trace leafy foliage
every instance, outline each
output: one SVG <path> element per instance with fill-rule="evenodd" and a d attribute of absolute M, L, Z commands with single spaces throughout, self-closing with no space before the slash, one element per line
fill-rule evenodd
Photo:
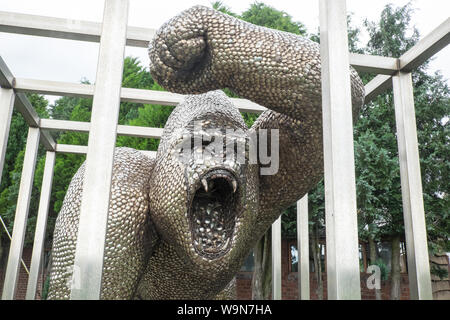
<path fill-rule="evenodd" d="M 284 31 L 300 35 L 306 35 L 306 30 L 305 26 L 301 23 L 292 21 L 292 17 L 286 13 L 278 10 L 272 7 L 268 6 L 261 2 L 256 2 L 251 5 L 249 9 L 244 12 L 241 16 L 242 19 L 253 24 L 270 28 Z"/>
<path fill-rule="evenodd" d="M 360 209 L 360 231 L 370 224 L 372 228 L 365 228 L 380 237 L 392 237 L 398 234 L 403 236 L 404 230 L 401 190 L 393 99 L 392 91 L 380 96 L 372 103 L 366 104 L 355 127 L 355 146 L 358 205 Z M 449 235 L 448 202 L 449 183 L 447 178 L 449 174 L 449 164 L 444 159 L 450 153 L 448 139 L 449 127 L 448 123 L 450 91 L 439 73 L 431 75 L 426 72 L 427 62 L 413 73 L 414 96 L 424 201 L 430 247 L 431 251 L 450 250 L 447 239 Z M 408 5 L 396 9 L 391 5 L 386 6 L 378 23 L 365 21 L 365 25 L 370 36 L 366 51 L 370 54 L 399 57 L 419 40 L 418 30 L 411 25 L 412 8 Z"/>
<path fill-rule="evenodd" d="M 25 152 L 25 147 L 27 138 L 28 126 L 25 122 L 20 114 L 14 111 L 11 121 L 10 131 L 5 158 L 5 164 L 3 170 L 2 182 L 0 186 L 0 213 L 11 234 L 14 219 L 22 169 Z M 33 106 L 40 117 L 48 117 L 48 111 L 47 109 L 48 101 L 41 96 L 36 94 L 28 94 L 27 96 L 30 102 Z M 34 230 L 35 219 L 35 215 L 30 215 L 27 227 L 27 235 L 25 240 L 27 244 L 32 240 L 31 231 Z M 37 212 L 38 201 L 31 201 L 30 206 L 30 211 Z M 0 237 L 2 237 L 1 243 L 8 243 L 3 239 L 6 239 L 6 232 L 0 227 Z M 33 186 L 32 191 L 32 197 L 38 200 L 39 190 Z M 38 158 L 43 156 L 45 150 L 39 149 L 38 154 Z M 36 172 L 35 177 L 35 181 L 42 179 Z"/>

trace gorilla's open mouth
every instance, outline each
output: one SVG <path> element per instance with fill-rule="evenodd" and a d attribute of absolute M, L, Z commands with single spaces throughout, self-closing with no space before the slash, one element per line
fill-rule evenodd
<path fill-rule="evenodd" d="M 230 249 L 235 226 L 236 210 L 236 206 L 238 195 L 238 181 L 232 173 L 227 170 L 215 170 L 207 173 L 200 178 L 201 182 L 194 195 L 190 209 L 190 223 L 193 245 L 197 253 L 202 256 L 209 259 L 215 259 L 225 254 Z"/>

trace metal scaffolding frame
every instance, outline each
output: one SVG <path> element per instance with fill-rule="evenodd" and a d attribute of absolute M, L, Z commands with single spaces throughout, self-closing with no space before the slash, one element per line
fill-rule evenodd
<path fill-rule="evenodd" d="M 20 112 L 29 127 L 26 149 L 2 299 L 14 299 L 16 290 L 37 151 L 40 142 L 47 151 L 27 294 L 26 299 L 34 299 L 42 261 L 43 247 L 55 157 L 57 153 L 87 154 L 87 170 L 93 174 L 86 187 L 97 195 L 94 200 L 87 191 L 83 193 L 80 226 L 75 265 L 81 270 L 80 290 L 72 290 L 71 299 L 98 299 L 100 295 L 104 242 L 113 153 L 116 135 L 150 138 L 160 138 L 163 129 L 116 125 L 120 101 L 174 106 L 182 101 L 185 96 L 173 93 L 120 87 L 125 45 L 146 48 L 155 33 L 154 29 L 127 26 L 128 0 L 105 0 L 103 23 L 99 23 L 7 12 L 0 12 L 0 32 L 85 41 L 100 42 L 96 85 L 91 85 L 29 79 L 15 78 L 0 56 L 0 178 L 3 167 L 13 107 Z M 320 11 L 324 132 L 324 148 L 327 245 L 328 295 L 330 299 L 360 299 L 360 289 L 357 242 L 353 146 L 348 66 L 349 62 L 357 71 L 379 74 L 365 86 L 367 104 L 393 85 L 394 93 L 408 263 L 411 299 L 432 299 L 415 117 L 411 72 L 450 42 L 450 17 L 399 58 L 384 57 L 349 53 L 347 45 L 346 0 L 319 0 Z M 28 92 L 56 95 L 94 98 L 91 123 L 39 118 L 24 93 Z M 308 241 L 308 218 L 307 195 L 297 203 L 299 259 L 299 298 L 309 300 Z M 281 299 L 281 217 L 272 226 L 273 270 L 273 299 Z M 90 133 L 88 146 L 56 144 L 49 130 L 76 131 Z M 266 108 L 245 99 L 231 99 L 242 112 L 261 113 Z M 98 212 L 97 218 L 85 214 L 90 210 Z M 156 152 L 146 151 L 149 156 L 154 156 Z"/>

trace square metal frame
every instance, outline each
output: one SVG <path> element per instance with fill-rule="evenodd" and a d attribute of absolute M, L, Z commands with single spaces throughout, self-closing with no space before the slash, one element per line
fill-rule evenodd
<path fill-rule="evenodd" d="M 99 175 L 88 184 L 89 191 L 95 190 L 97 197 L 83 197 L 75 264 L 83 271 L 80 290 L 72 290 L 71 299 L 99 299 L 100 295 L 104 243 L 113 153 L 116 135 L 152 138 L 160 138 L 163 129 L 116 125 L 120 101 L 174 106 L 184 99 L 183 95 L 165 92 L 120 87 L 125 45 L 147 48 L 156 30 L 128 26 L 128 0 L 105 0 L 104 18 L 103 23 L 79 21 L 0 11 L 0 32 L 96 42 L 100 42 L 99 58 L 96 82 L 99 86 L 19 78 L 15 78 L 0 56 L 0 178 L 3 167 L 13 106 L 21 113 L 29 129 L 17 207 L 2 299 L 14 299 L 16 290 L 37 151 L 39 141 L 47 151 L 27 295 L 27 299 L 35 299 L 37 281 L 41 266 L 48 207 L 56 153 L 87 154 L 87 166 L 92 173 Z M 354 54 L 347 51 L 346 0 L 319 0 L 321 33 L 322 79 L 324 118 L 324 143 L 327 231 L 327 269 L 331 275 L 328 281 L 329 299 L 360 299 L 359 269 L 357 255 L 358 234 L 355 226 L 356 216 L 353 145 L 348 68 L 349 63 L 358 71 L 370 72 L 379 74 L 365 86 L 367 104 L 392 86 L 394 93 L 406 238 L 407 242 L 410 289 L 412 299 L 432 299 L 418 150 L 411 72 L 450 42 L 450 17 L 399 58 Z M 25 92 L 94 98 L 91 123 L 39 118 L 26 96 Z M 309 270 L 302 262 L 308 255 L 308 216 L 307 195 L 297 203 L 299 266 L 299 299 L 309 299 Z M 281 300 L 281 217 L 272 226 L 273 298 Z M 63 130 L 89 133 L 89 146 L 56 144 L 48 130 Z M 242 112 L 261 113 L 266 108 L 245 99 L 231 99 Z M 341 180 L 343 173 L 345 177 L 345 197 L 333 182 Z M 90 209 L 101 213 L 97 220 L 86 214 Z M 99 236 L 89 237 L 90 230 L 97 230 Z M 108 105 L 108 117 L 104 119 L 104 105 Z M 147 151 L 148 155 L 155 156 L 155 152 Z M 109 159 L 105 166 L 105 155 Z M 344 155 L 339 149 L 346 150 Z"/>

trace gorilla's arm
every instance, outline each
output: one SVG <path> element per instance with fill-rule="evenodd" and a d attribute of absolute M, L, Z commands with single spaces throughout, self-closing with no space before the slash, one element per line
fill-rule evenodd
<path fill-rule="evenodd" d="M 153 41 L 150 49 L 151 71 L 154 78 L 168 90 L 180 93 L 198 93 L 221 88 L 228 87 L 241 96 L 256 102 L 270 109 L 259 117 L 252 129 L 279 129 L 279 171 L 274 175 L 260 175 L 260 187 L 261 223 L 266 224 L 276 218 L 282 210 L 300 198 L 319 181 L 323 173 L 321 83 L 320 46 L 305 38 L 292 34 L 252 25 L 206 7 L 196 6 L 183 12 L 161 27 Z M 355 70 L 350 69 L 354 119 L 364 99 L 364 87 Z"/>
<path fill-rule="evenodd" d="M 117 148 L 115 152 L 111 189 L 112 193 L 108 218 L 108 226 L 106 235 L 102 282 L 101 299 L 129 299 L 133 298 L 138 281 L 142 275 L 145 265 L 157 239 L 156 233 L 153 229 L 148 212 L 148 200 L 149 180 L 154 164 L 154 160 L 147 157 L 138 151 L 127 148 Z M 71 181 L 60 212 L 56 221 L 52 253 L 52 263 L 50 276 L 49 299 L 70 299 L 70 280 L 73 274 L 74 286 L 77 282 L 77 271 L 73 272 L 73 267 L 77 238 L 85 163 L 83 164 Z"/>

